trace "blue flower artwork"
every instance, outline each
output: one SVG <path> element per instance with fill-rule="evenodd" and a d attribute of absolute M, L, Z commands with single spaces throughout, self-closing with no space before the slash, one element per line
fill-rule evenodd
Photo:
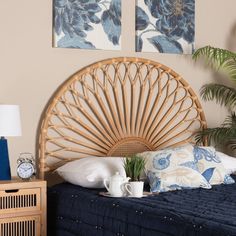
<path fill-rule="evenodd" d="M 155 52 L 164 53 L 187 54 L 192 54 L 194 51 L 195 25 L 195 0 L 137 0 L 136 11 L 136 52 Z"/>
<path fill-rule="evenodd" d="M 121 49 L 120 43 L 121 41 L 121 0 L 53 0 L 53 22 L 54 46 L 61 48 L 69 48 L 92 49 L 119 50 Z"/>

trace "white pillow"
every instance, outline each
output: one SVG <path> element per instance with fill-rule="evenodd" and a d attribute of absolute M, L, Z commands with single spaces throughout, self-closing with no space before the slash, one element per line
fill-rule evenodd
<path fill-rule="evenodd" d="M 216 154 L 220 159 L 227 172 L 227 174 L 234 174 L 232 173 L 236 172 L 236 158 L 217 151 Z"/>
<path fill-rule="evenodd" d="M 126 174 L 123 165 L 123 158 L 119 157 L 87 157 L 82 159 L 70 162 L 58 168 L 56 172 L 66 181 L 73 184 L 88 188 L 104 188 L 103 180 L 108 178 L 112 176 L 117 172 L 119 172 L 121 176 L 126 177 Z"/>

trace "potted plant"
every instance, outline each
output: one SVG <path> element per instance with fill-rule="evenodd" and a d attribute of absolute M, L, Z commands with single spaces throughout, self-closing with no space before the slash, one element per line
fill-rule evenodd
<path fill-rule="evenodd" d="M 134 197 L 142 197 L 143 195 L 143 189 L 144 183 L 140 178 L 145 169 L 145 165 L 146 163 L 145 159 L 137 155 L 131 155 L 133 156 L 129 156 L 124 159 L 124 168 L 126 172 L 127 177 L 130 177 L 130 179 L 129 183 L 125 185 L 125 187 L 129 194 Z"/>
<path fill-rule="evenodd" d="M 212 143 L 219 146 L 230 146 L 231 150 L 236 150 L 236 116 L 235 112 L 236 106 L 236 90 L 234 86 L 230 87 L 222 84 L 215 83 L 211 83 L 203 86 L 200 92 L 202 98 L 206 101 L 210 101 L 214 100 L 217 103 L 228 108 L 229 114 L 221 126 L 212 128 L 207 128 L 199 132 L 196 136 L 196 141 L 199 143 L 206 139 L 209 145 Z M 207 46 L 197 50 L 193 55 L 193 60 L 198 60 L 199 58 L 203 58 L 208 66 L 209 66 L 213 69 L 218 73 L 225 76 L 230 80 L 236 85 L 236 53 L 223 49 Z"/>

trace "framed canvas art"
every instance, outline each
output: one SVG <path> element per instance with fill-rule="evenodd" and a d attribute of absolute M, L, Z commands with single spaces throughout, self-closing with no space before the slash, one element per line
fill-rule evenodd
<path fill-rule="evenodd" d="M 113 50 L 121 50 L 121 0 L 53 0 L 53 43 L 55 47 L 64 48 L 96 49 Z"/>
<path fill-rule="evenodd" d="M 137 0 L 136 5 L 136 52 L 157 52 L 164 53 L 187 54 L 192 54 L 194 50 L 195 30 L 195 0 Z"/>

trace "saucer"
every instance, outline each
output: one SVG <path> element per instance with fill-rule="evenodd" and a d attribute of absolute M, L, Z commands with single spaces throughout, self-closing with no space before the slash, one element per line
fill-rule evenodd
<path fill-rule="evenodd" d="M 153 196 L 155 194 L 148 192 L 143 192 L 143 196 L 139 197 L 129 196 L 131 195 L 123 196 L 119 197 L 113 196 L 108 192 L 99 192 L 99 195 L 106 197 L 115 198 L 140 198 L 149 196 Z"/>
<path fill-rule="evenodd" d="M 99 195 L 107 197 L 115 198 L 119 198 L 124 197 L 126 196 L 121 196 L 119 197 L 111 195 L 109 192 L 99 192 Z"/>

